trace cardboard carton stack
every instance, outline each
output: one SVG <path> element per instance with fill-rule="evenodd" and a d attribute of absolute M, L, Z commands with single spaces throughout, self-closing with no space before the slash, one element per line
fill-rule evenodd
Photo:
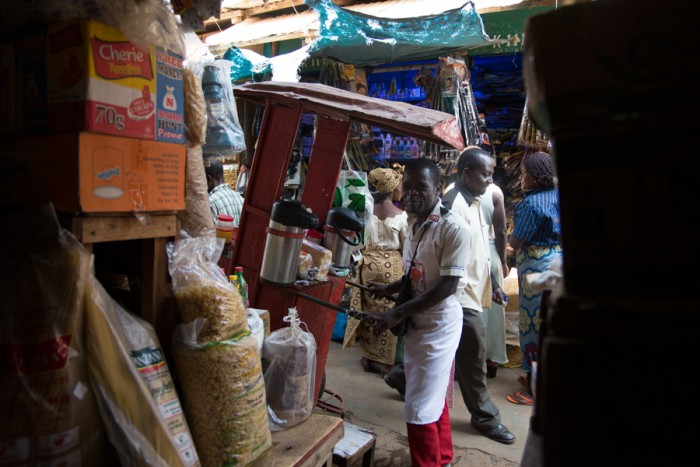
<path fill-rule="evenodd" d="M 698 63 L 687 39 L 696 35 L 697 14 L 689 14 L 686 3 L 678 0 L 658 3 L 621 0 L 614 2 L 594 2 L 575 5 L 532 17 L 526 25 L 524 48 L 524 74 L 530 114 L 540 127 L 552 138 L 559 181 L 563 235 L 565 284 L 569 293 L 588 296 L 643 297 L 663 297 L 671 290 L 691 285 L 695 265 L 683 235 L 687 228 L 689 213 L 694 212 L 694 185 L 700 171 L 693 135 L 697 133 L 700 121 L 695 105 L 700 89 L 697 85 Z"/>
<path fill-rule="evenodd" d="M 165 48 L 132 44 L 119 30 L 94 20 L 74 20 L 53 23 L 42 29 L 0 46 L 0 122 L 5 139 L 6 155 L 0 161 L 4 175 L 0 196 L 35 203 L 53 201 L 58 210 L 92 212 L 119 212 L 175 210 L 184 209 L 185 167 L 183 70 L 182 57 Z"/>

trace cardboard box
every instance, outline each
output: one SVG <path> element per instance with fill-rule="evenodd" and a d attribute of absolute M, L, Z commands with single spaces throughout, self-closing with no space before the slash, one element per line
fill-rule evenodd
<path fill-rule="evenodd" d="M 687 1 L 669 0 L 661 4 L 631 0 L 619 0 L 612 2 L 593 2 L 573 5 L 530 17 L 525 26 L 523 49 L 523 73 L 530 115 L 540 128 L 552 135 L 558 130 L 574 126 L 616 124 L 625 121 L 658 118 L 681 112 L 689 112 L 689 102 L 696 100 L 699 92 L 696 84 L 697 62 L 682 37 L 694 37 L 697 26 L 696 16 L 690 15 Z"/>
<path fill-rule="evenodd" d="M 264 337 L 265 337 L 269 336 L 270 332 L 270 314 L 268 310 L 250 308 L 253 310 L 260 316 L 263 322 L 264 326 Z"/>
<path fill-rule="evenodd" d="M 700 118 L 678 121 L 662 125 L 655 122 L 628 124 L 558 135 L 554 142 L 560 198 L 560 213 L 562 229 L 564 282 L 567 293 L 593 297 L 663 298 L 672 290 L 693 290 L 697 267 L 695 254 L 686 240 L 696 208 L 697 195 L 695 189 L 697 174 L 700 169 L 700 161 L 695 155 L 695 138 Z"/>
<path fill-rule="evenodd" d="M 16 57 L 18 64 L 18 89 L 20 97 L 17 122 L 18 127 L 25 128 L 32 133 L 47 133 L 49 128 L 48 113 L 46 63 L 46 37 L 44 33 L 32 33 L 18 40 L 13 46 L 17 46 Z"/>
<path fill-rule="evenodd" d="M 57 210 L 72 212 L 80 211 L 92 212 L 171 211 L 185 209 L 185 183 L 186 147 L 182 145 L 82 132 L 78 134 L 44 135 L 32 137 L 6 138 L 4 155 L 0 159 L 0 198 L 20 204 L 36 204 L 51 201 Z"/>
<path fill-rule="evenodd" d="M 16 79 L 15 48 L 13 44 L 0 45 L 0 132 L 5 131 L 11 131 L 16 129 L 17 123 L 17 96 Z"/>
<path fill-rule="evenodd" d="M 168 50 L 152 47 L 139 47 L 129 42 L 119 30 L 94 20 L 75 20 L 52 23 L 46 31 L 46 50 L 45 69 L 47 90 L 49 131 L 53 133 L 88 131 L 113 135 L 177 143 L 184 143 L 184 98 L 182 58 Z M 29 128 L 35 127 L 34 123 L 27 121 Z"/>

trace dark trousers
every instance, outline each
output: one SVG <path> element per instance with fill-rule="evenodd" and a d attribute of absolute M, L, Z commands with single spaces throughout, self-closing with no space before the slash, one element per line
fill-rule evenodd
<path fill-rule="evenodd" d="M 472 417 L 471 423 L 481 428 L 492 428 L 500 424 L 500 413 L 495 404 L 491 401 L 487 386 L 485 348 L 485 327 L 479 311 L 463 307 L 463 327 L 459 345 L 456 353 L 455 366 L 456 379 L 458 383 L 466 406 Z"/>

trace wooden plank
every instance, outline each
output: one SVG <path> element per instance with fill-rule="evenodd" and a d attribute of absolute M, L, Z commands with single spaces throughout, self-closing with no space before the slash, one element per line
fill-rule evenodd
<path fill-rule="evenodd" d="M 141 279 L 142 283 L 141 316 L 153 325 L 160 339 L 166 336 L 171 336 L 174 327 L 173 323 L 162 323 L 164 303 L 168 292 L 168 262 L 166 250 L 166 244 L 169 238 L 163 237 L 143 239 L 142 270 Z M 162 327 L 167 324 L 167 329 Z"/>
<path fill-rule="evenodd" d="M 177 223 L 175 214 L 157 216 L 145 214 L 141 220 L 134 217 L 74 217 L 72 223 L 72 232 L 80 241 L 86 244 L 104 242 L 175 236 Z"/>
<path fill-rule="evenodd" d="M 272 433 L 273 446 L 259 459 L 253 465 L 257 467 L 319 467 L 326 464 L 330 465 L 334 446 L 344 437 L 344 424 L 341 418 L 313 412 L 309 419 L 300 424 L 285 430 Z"/>

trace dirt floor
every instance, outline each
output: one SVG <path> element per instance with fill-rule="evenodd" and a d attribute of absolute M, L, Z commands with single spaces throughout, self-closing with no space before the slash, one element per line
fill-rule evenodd
<path fill-rule="evenodd" d="M 341 411 L 344 407 L 345 421 L 372 431 L 376 436 L 376 445 L 373 464 L 378 467 L 405 467 L 411 465 L 402 410 L 403 402 L 397 391 L 386 385 L 378 374 L 365 372 L 361 367 L 359 350 L 355 347 L 343 348 L 340 343 L 332 342 L 326 365 L 326 388 L 333 393 L 339 394 L 340 398 L 328 394 L 324 399 Z M 500 409 L 502 421 L 516 436 L 515 444 L 507 445 L 493 441 L 479 434 L 469 423 L 469 416 L 457 386 L 454 391 L 454 406 L 450 411 L 455 458 L 451 466 L 470 466 L 509 467 L 521 465 L 532 410 L 532 406 L 521 406 L 510 403 L 505 398 L 508 393 L 523 389 L 517 381 L 519 369 L 500 367 L 496 377 L 488 380 L 492 400 Z"/>

